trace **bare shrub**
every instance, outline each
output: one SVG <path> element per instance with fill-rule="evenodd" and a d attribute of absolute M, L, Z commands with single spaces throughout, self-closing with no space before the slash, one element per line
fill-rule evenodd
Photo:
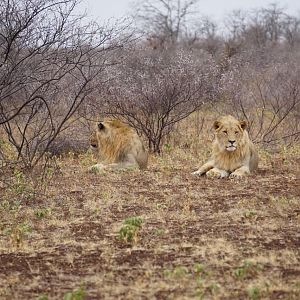
<path fill-rule="evenodd" d="M 273 61 L 270 63 L 257 67 L 243 62 L 243 66 L 237 65 L 222 77 L 223 82 L 222 91 L 226 106 L 225 110 L 228 112 L 234 112 L 235 115 L 248 121 L 251 135 L 256 142 L 269 143 L 281 141 L 294 141 L 299 140 L 300 130 L 300 69 L 295 59 L 285 57 L 285 62 Z"/>
<path fill-rule="evenodd" d="M 215 89 L 214 81 L 215 71 L 215 67 L 209 59 L 199 58 L 186 51 L 182 51 L 170 52 L 150 52 L 140 51 L 128 56 L 126 61 L 118 71 L 118 80 L 114 85 L 110 87 L 106 102 L 103 106 L 101 111 L 105 114 L 124 119 L 147 138 L 150 150 L 157 153 L 161 153 L 161 145 L 164 139 L 172 130 L 175 124 L 188 116 L 193 112 L 199 109 L 204 104 L 212 100 Z"/>
<path fill-rule="evenodd" d="M 206 51 L 213 56 L 216 56 L 218 52 L 222 49 L 223 42 L 222 38 L 218 34 L 218 24 L 209 18 L 207 17 L 203 17 L 196 21 L 194 28 L 194 32 L 190 33 L 187 39 L 188 45 L 193 47 L 202 49 Z"/>
<path fill-rule="evenodd" d="M 126 38 L 120 39 L 118 30 L 92 23 L 87 24 L 82 16 L 73 15 L 78 0 L 27 0 L 23 1 L 13 0 L 0 0 L 0 36 L 1 40 L 0 51 L 0 121 L 10 142 L 15 148 L 18 155 L 17 159 L 22 161 L 24 166 L 29 167 L 36 165 L 58 135 L 63 130 L 74 121 L 74 114 L 86 98 L 96 87 L 95 79 L 110 65 L 108 53 L 118 48 Z"/>
<path fill-rule="evenodd" d="M 299 18 L 287 14 L 285 9 L 274 3 L 267 6 L 251 11 L 234 11 L 229 15 L 225 21 L 225 25 L 228 31 L 228 41 L 241 45 L 244 48 L 260 48 L 267 47 L 282 46 L 285 42 L 290 48 L 299 45 L 300 29 L 300 22 Z"/>
<path fill-rule="evenodd" d="M 174 46 L 187 35 L 188 31 L 187 17 L 195 13 L 195 5 L 199 0 L 147 0 L 145 1 L 135 1 L 135 10 L 134 17 L 137 22 L 140 29 L 148 38 L 154 49 L 160 48 L 164 48 L 168 46 Z"/>

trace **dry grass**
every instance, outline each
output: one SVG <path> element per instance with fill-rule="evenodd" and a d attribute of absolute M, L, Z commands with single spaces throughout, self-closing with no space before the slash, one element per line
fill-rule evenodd
<path fill-rule="evenodd" d="M 260 150 L 262 160 L 258 173 L 239 181 L 223 180 L 191 177 L 190 173 L 207 157 L 209 152 L 206 147 L 185 142 L 178 148 L 167 146 L 164 157 L 151 157 L 150 166 L 145 172 L 129 171 L 94 174 L 86 173 L 87 167 L 93 163 L 89 154 L 77 157 L 71 155 L 58 161 L 59 170 L 49 168 L 45 182 L 35 176 L 31 178 L 9 170 L 2 172 L 0 188 L 1 197 L 0 216 L 0 299 L 107 299 L 300 299 L 300 293 L 300 230 L 300 200 L 299 169 L 300 153 L 299 146 L 273 153 Z M 124 220 L 139 215 L 144 221 L 131 239 L 120 239 L 119 231 L 124 225 Z"/>

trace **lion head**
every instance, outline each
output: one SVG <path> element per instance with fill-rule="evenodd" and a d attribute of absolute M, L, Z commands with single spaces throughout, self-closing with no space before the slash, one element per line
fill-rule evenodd
<path fill-rule="evenodd" d="M 244 145 L 245 141 L 245 137 L 246 133 L 245 130 L 247 126 L 247 121 L 240 121 L 229 115 L 222 117 L 218 120 L 214 122 L 215 136 L 216 140 L 218 143 L 220 150 L 231 152 L 235 151 Z"/>

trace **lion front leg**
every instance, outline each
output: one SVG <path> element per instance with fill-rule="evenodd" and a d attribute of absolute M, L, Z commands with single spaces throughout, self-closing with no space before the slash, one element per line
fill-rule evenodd
<path fill-rule="evenodd" d="M 240 178 L 246 176 L 250 174 L 250 171 L 248 166 L 243 166 L 237 169 L 233 172 L 231 173 L 229 177 L 232 178 Z"/>
<path fill-rule="evenodd" d="M 222 178 L 227 178 L 229 176 L 229 172 L 225 171 L 227 170 L 222 170 L 218 168 L 214 168 L 210 170 L 205 174 L 209 177 Z"/>
<path fill-rule="evenodd" d="M 213 161 L 209 161 L 202 166 L 196 171 L 192 173 L 192 175 L 201 176 L 205 175 L 206 173 L 214 167 L 214 165 Z"/>

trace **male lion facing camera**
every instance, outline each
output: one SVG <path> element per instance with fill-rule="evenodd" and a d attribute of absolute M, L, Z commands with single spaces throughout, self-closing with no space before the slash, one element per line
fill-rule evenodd
<path fill-rule="evenodd" d="M 91 147 L 96 153 L 99 159 L 102 163 L 97 164 L 90 168 L 92 169 L 108 169 L 112 170 L 116 169 L 137 168 L 143 169 L 147 167 L 148 158 L 148 154 L 143 145 L 141 140 L 133 128 L 118 120 L 106 120 L 108 121 L 99 122 L 91 136 L 90 141 Z"/>
<path fill-rule="evenodd" d="M 212 155 L 209 161 L 192 174 L 201 176 L 206 174 L 209 176 L 215 176 L 220 178 L 231 177 L 229 178 L 241 177 L 251 173 L 253 171 L 258 168 L 258 154 L 252 142 L 250 141 L 248 133 L 246 129 L 247 125 L 246 121 L 240 121 L 229 115 L 222 117 L 218 120 L 214 122 L 215 138 L 212 149 Z"/>

